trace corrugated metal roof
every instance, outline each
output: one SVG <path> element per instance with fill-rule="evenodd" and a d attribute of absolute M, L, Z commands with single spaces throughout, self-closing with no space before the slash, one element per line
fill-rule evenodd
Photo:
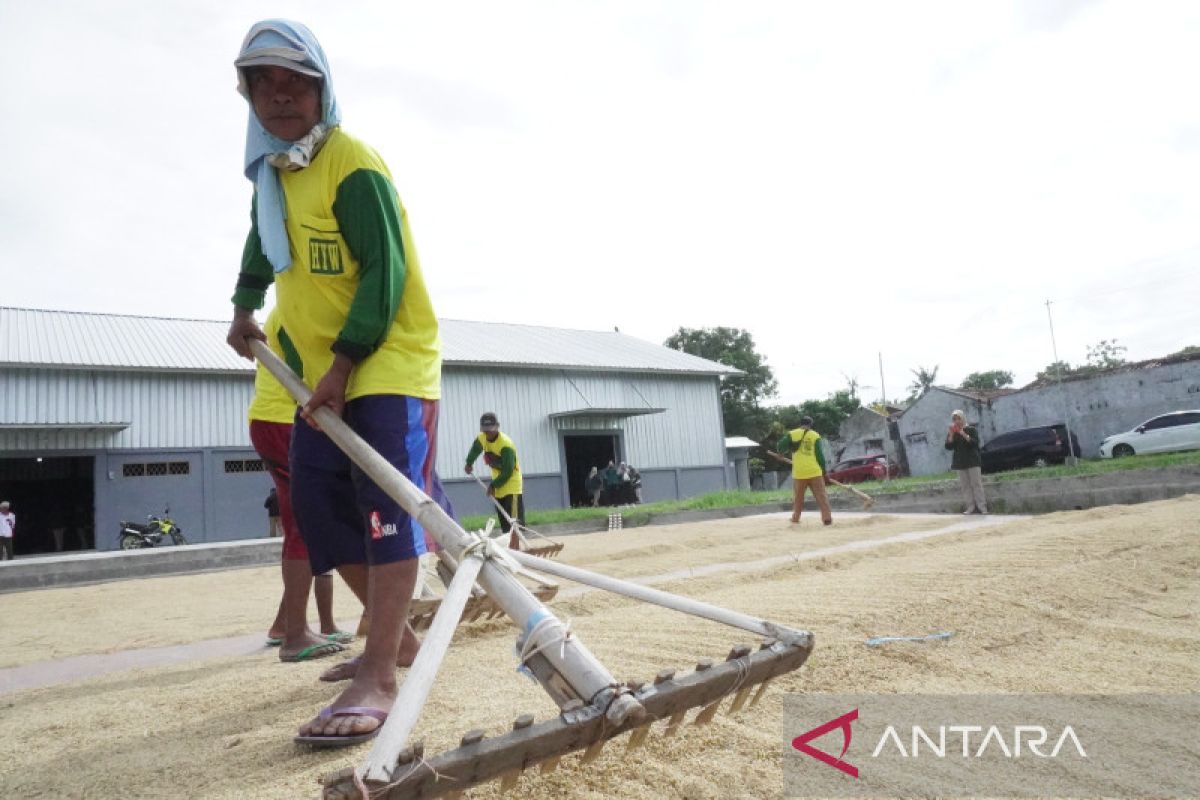
<path fill-rule="evenodd" d="M 224 342 L 229 323 L 204 321 L 0 307 L 0 365 L 40 366 L 132 370 L 172 370 L 214 372 L 233 372 L 251 370 L 252 365 L 235 354 Z"/>
<path fill-rule="evenodd" d="M 253 365 L 238 357 L 225 343 L 228 321 L 192 320 L 0 307 L 0 366 L 206 372 L 247 372 Z M 616 332 L 601 332 L 498 323 L 440 320 L 444 364 L 657 372 L 721 375 L 738 373 L 737 369 Z"/>
<path fill-rule="evenodd" d="M 605 332 L 542 327 L 528 325 L 452 320 L 440 320 L 444 362 L 456 365 L 504 365 L 520 367 L 569 367 L 598 370 L 645 371 L 720 375 L 740 373 L 734 368 L 617 332 Z"/>

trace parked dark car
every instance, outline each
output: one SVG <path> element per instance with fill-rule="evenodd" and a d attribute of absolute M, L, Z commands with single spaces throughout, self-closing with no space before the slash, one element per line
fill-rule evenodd
<path fill-rule="evenodd" d="M 1068 454 L 1066 443 L 1066 426 L 1060 423 L 1005 432 L 984 443 L 981 448 L 982 472 L 987 473 L 1020 468 L 1064 463 Z M 1072 432 L 1071 437 L 1073 454 L 1078 457 L 1081 453 L 1077 438 Z"/>
<path fill-rule="evenodd" d="M 885 454 L 875 454 L 867 456 L 843 460 L 827 473 L 828 477 L 843 483 L 853 483 L 885 478 L 885 476 L 896 477 L 899 471 L 898 464 L 890 461 Z"/>

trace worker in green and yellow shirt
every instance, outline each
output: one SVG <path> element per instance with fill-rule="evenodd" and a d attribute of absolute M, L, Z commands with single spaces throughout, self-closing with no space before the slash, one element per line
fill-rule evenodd
<path fill-rule="evenodd" d="M 811 489 L 820 510 L 823 525 L 832 525 L 832 515 L 825 487 L 826 468 L 823 451 L 820 445 L 820 435 L 812 429 L 813 421 L 810 416 L 803 416 L 800 422 L 800 427 L 790 431 L 778 441 L 777 449 L 791 455 L 794 497 L 791 521 L 794 525 L 799 523 L 806 490 Z"/>
<path fill-rule="evenodd" d="M 492 477 L 487 492 L 503 510 L 497 515 L 502 530 L 510 533 L 510 549 L 519 549 L 519 533 L 513 528 L 512 521 L 516 521 L 521 528 L 525 527 L 525 511 L 523 499 L 523 482 L 515 445 L 510 437 L 500 431 L 497 415 L 492 412 L 485 412 L 480 419 L 480 433 L 474 441 L 467 455 L 465 471 L 472 475 L 474 463 L 481 453 L 491 470 Z"/>

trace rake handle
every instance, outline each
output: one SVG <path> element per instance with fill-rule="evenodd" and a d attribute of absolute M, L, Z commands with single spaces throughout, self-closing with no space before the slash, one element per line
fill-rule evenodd
<path fill-rule="evenodd" d="M 485 492 L 493 504 L 510 526 L 514 526 L 515 522 L 504 507 L 494 495 L 488 493 L 489 487 L 472 471 L 470 474 Z"/>
<path fill-rule="evenodd" d="M 864 492 L 854 487 L 831 478 L 826 475 L 825 478 L 826 481 L 849 491 L 867 504 L 874 504 L 873 498 Z M 788 457 L 769 449 L 768 448 L 767 453 L 779 460 L 790 465 L 794 462 Z"/>
<path fill-rule="evenodd" d="M 474 541 L 454 519 L 360 437 L 330 408 L 323 406 L 314 411 L 313 415 L 324 433 L 387 494 L 391 497 L 446 550 L 460 562 L 464 550 Z M 519 628 L 525 631 L 531 620 L 554 619 L 558 626 L 546 626 L 544 637 L 548 640 L 566 627 L 508 570 L 488 559 L 479 571 L 478 581 Z M 561 648 L 548 647 L 544 654 L 575 692 L 586 700 L 599 695 L 618 682 L 577 637 L 570 637 Z M 307 403 L 313 393 L 289 367 L 263 341 L 247 338 L 247 343 L 255 357 L 289 392 L 300 404 Z M 368 780 L 387 782 L 399 754 L 399 749 L 365 763 L 360 772 Z M 630 716 L 645 712 L 642 706 L 628 695 L 619 695 L 605 714 L 613 722 L 619 722 Z"/>
<path fill-rule="evenodd" d="M 520 524 L 512 518 L 504 507 L 495 496 L 489 494 L 487 495 L 499 512 L 508 523 L 511 528 L 517 529 L 517 535 L 523 539 L 525 533 L 529 533 L 546 540 L 553 542 L 554 540 Z M 485 492 L 487 492 L 488 486 L 472 471 L 470 474 Z"/>
<path fill-rule="evenodd" d="M 451 643 L 455 629 L 471 596 L 471 591 L 484 562 L 482 558 L 471 556 L 460 562 L 409 671 L 397 694 L 388 717 L 384 723 L 359 773 L 365 777 L 377 777 L 370 774 L 378 768 L 386 770 L 396 763 L 396 755 L 405 747 L 425 705 L 437 674 Z"/>

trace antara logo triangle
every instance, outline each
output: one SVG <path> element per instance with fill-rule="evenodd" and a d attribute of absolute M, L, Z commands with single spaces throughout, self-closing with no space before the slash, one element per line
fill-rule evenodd
<path fill-rule="evenodd" d="M 851 723 L 858 718 L 858 708 L 810 730 L 793 739 L 791 744 L 793 748 L 849 775 L 854 778 L 858 778 L 858 768 L 842 760 L 850 745 L 852 737 Z M 825 752 L 809 745 L 811 741 L 840 728 L 843 735 L 843 748 L 836 758 Z"/>

